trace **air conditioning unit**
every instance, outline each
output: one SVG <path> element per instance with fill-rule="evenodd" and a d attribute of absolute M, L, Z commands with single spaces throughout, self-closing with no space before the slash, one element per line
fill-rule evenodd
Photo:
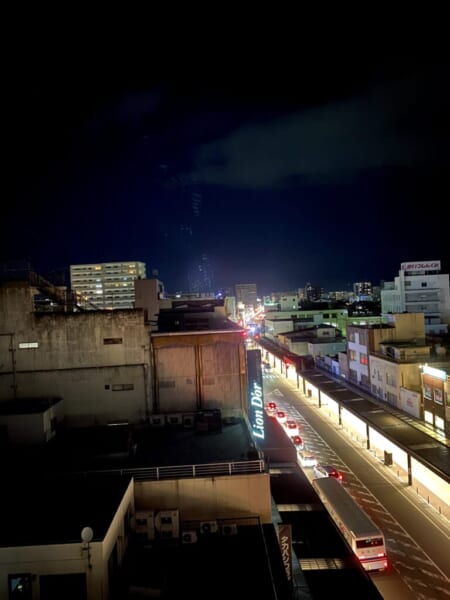
<path fill-rule="evenodd" d="M 195 424 L 195 418 L 193 414 L 186 414 L 182 416 L 183 427 L 186 429 L 193 429 Z"/>
<path fill-rule="evenodd" d="M 229 524 L 223 524 L 221 527 L 221 531 L 222 535 L 227 536 L 233 535 L 237 535 L 238 531 L 238 529 L 237 524 L 233 523 Z"/>
<path fill-rule="evenodd" d="M 218 531 L 218 526 L 217 521 L 213 520 L 209 521 L 204 521 L 200 523 L 200 532 L 205 535 L 217 533 Z"/>
<path fill-rule="evenodd" d="M 170 414 L 166 416 L 166 423 L 170 426 L 178 426 L 183 425 L 183 415 L 181 414 Z"/>
<path fill-rule="evenodd" d="M 196 543 L 198 540 L 197 532 L 194 530 L 190 531 L 183 531 L 181 537 L 183 545 L 184 544 L 189 544 Z"/>
<path fill-rule="evenodd" d="M 172 510 L 164 510 L 158 511 L 155 517 L 155 527 L 158 533 L 161 538 L 179 538 L 179 512 L 176 508 Z"/>
<path fill-rule="evenodd" d="M 165 424 L 165 419 L 164 415 L 150 415 L 149 420 L 151 426 L 154 427 L 163 427 Z"/>
<path fill-rule="evenodd" d="M 153 540 L 155 536 L 155 532 L 154 511 L 137 511 L 135 517 L 135 531 L 138 537 L 147 540 Z"/>

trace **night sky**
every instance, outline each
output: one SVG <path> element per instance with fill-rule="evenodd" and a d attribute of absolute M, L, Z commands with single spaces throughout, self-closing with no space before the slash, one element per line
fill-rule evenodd
<path fill-rule="evenodd" d="M 441 260 L 444 273 L 450 271 L 450 228 L 443 211 L 449 204 L 449 61 L 406 52 L 381 55 L 374 52 L 302 52 L 293 60 L 267 60 L 270 54 L 212 58 L 204 48 L 204 60 L 179 52 L 177 59 L 166 57 L 166 48 L 156 45 L 138 56 L 121 44 L 36 46 L 32 37 L 17 45 L 19 51 L 2 76 L 6 87 L 6 131 L 3 141 L 6 152 L 0 251 L 2 261 L 24 259 L 47 278 L 67 270 L 70 264 L 131 260 L 145 261 L 149 277 L 155 268 L 169 293 L 188 289 L 187 276 L 204 255 L 214 273 L 214 291 L 239 283 L 256 283 L 261 294 L 304 287 L 307 281 L 328 290 L 349 289 L 353 282 L 391 280 L 397 275 L 402 261 Z"/>

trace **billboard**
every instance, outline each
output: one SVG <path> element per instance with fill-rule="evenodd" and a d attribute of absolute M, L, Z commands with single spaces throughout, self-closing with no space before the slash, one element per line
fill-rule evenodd
<path fill-rule="evenodd" d="M 440 261 L 432 261 L 420 262 L 407 262 L 401 263 L 401 270 L 408 271 L 424 271 L 422 270 L 431 271 L 440 271 L 441 265 Z"/>
<path fill-rule="evenodd" d="M 249 349 L 246 351 L 247 357 L 247 407 L 249 420 L 253 436 L 258 440 L 263 440 L 265 436 L 264 404 L 263 391 L 261 361 L 261 351 L 258 349 Z"/>
<path fill-rule="evenodd" d="M 291 582 L 292 580 L 292 532 L 290 524 L 280 523 L 278 526 L 278 536 L 281 552 L 282 558 L 286 573 L 288 581 Z"/>

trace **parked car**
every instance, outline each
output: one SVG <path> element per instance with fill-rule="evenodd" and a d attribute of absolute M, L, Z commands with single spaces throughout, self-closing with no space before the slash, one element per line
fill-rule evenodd
<path fill-rule="evenodd" d="M 289 436 L 299 435 L 299 428 L 297 424 L 294 420 L 290 419 L 287 419 L 284 425 L 286 429 Z"/>
<path fill-rule="evenodd" d="M 303 448 L 304 449 L 297 449 L 297 459 L 300 466 L 305 467 L 314 467 L 318 462 L 316 455 L 312 452 L 308 450 Z"/>
<path fill-rule="evenodd" d="M 313 468 L 315 477 L 318 478 L 329 477 L 333 477 L 340 482 L 344 481 L 343 480 L 343 473 L 338 470 L 334 467 L 330 465 L 326 465 L 316 464 Z"/>

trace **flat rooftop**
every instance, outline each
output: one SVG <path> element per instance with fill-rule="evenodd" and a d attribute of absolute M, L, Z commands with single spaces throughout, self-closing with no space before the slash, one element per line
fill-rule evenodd
<path fill-rule="evenodd" d="M 221 532 L 204 535 L 199 522 L 180 522 L 180 531 L 191 530 L 197 533 L 197 543 L 183 543 L 183 536 L 176 540 L 159 539 L 144 541 L 132 538 L 125 558 L 123 573 L 117 583 L 123 598 L 129 599 L 158 594 L 168 598 L 255 597 L 265 600 L 291 599 L 293 591 L 288 582 L 279 547 L 277 525 L 282 522 L 291 524 L 293 533 L 293 588 L 307 600 L 319 597 L 331 586 L 351 588 L 359 597 L 381 600 L 376 588 L 357 562 L 333 525 L 311 486 L 295 462 L 295 448 L 275 419 L 266 418 L 265 441 L 257 446 L 268 458 L 268 465 L 285 464 L 287 473 L 270 474 L 273 505 L 292 505 L 294 510 L 273 510 L 273 523 L 261 525 L 258 518 L 234 519 L 235 533 L 225 537 Z M 64 432 L 41 452 L 19 454 L 11 463 L 6 509 L 0 514 L 0 544 L 4 546 L 72 542 L 79 542 L 82 527 L 91 526 L 96 540 L 102 538 L 131 480 L 131 475 L 111 475 L 110 471 L 182 465 L 216 464 L 237 461 L 254 461 L 254 449 L 246 419 L 238 418 L 210 431 L 172 426 L 140 428 L 133 432 L 131 447 L 127 436 L 116 435 L 122 428 L 113 428 L 117 447 L 109 446 L 110 452 L 99 456 L 98 451 L 108 440 L 107 427 L 102 430 Z M 131 452 L 123 452 L 124 446 L 132 448 Z"/>

